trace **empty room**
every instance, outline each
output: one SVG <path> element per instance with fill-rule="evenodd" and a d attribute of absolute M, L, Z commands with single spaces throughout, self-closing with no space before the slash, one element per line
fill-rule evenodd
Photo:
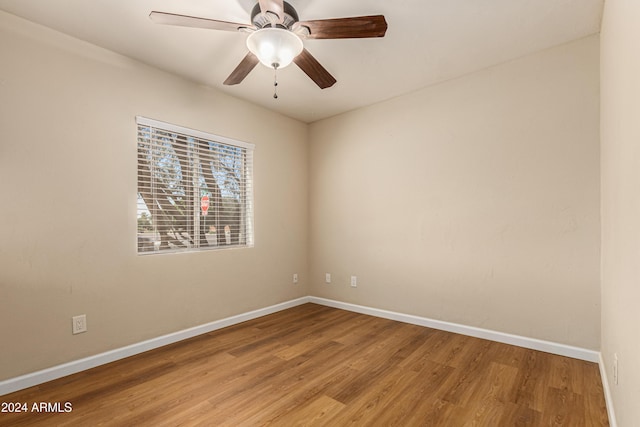
<path fill-rule="evenodd" d="M 177 425 L 230 426 L 640 426 L 640 3 L 636 0 L 339 1 L 335 0 L 0 0 L 0 426 Z"/>

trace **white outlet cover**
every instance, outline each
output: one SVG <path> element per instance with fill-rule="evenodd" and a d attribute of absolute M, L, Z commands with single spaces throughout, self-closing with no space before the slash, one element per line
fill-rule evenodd
<path fill-rule="evenodd" d="M 84 315 L 73 316 L 72 319 L 72 334 L 77 334 L 82 333 L 87 331 L 87 326 L 86 315 L 82 314 Z"/>
<path fill-rule="evenodd" d="M 327 284 L 331 283 L 331 275 L 330 273 L 326 273 L 325 276 L 325 281 Z"/>

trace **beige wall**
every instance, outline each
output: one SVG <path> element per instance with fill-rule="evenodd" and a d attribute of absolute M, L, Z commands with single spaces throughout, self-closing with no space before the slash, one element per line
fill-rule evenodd
<path fill-rule="evenodd" d="M 305 276 L 307 269 L 307 125 L 287 118 L 0 12 L 0 241 L 0 376 L 1 380 L 240 313 L 307 295 Z M 136 114 L 158 119 L 255 144 L 255 248 L 144 257 L 136 256 Z M 87 313 L 88 333 L 71 336 L 71 316 Z M 291 276 L 295 272 L 301 273 L 301 283 L 293 286 Z"/>
<path fill-rule="evenodd" d="M 640 311 L 638 307 L 640 300 L 640 28 L 640 2 L 633 0 L 606 0 L 605 5 L 601 37 L 601 89 L 602 248 L 602 354 L 619 426 L 636 426 L 640 420 Z M 619 383 L 615 386 L 612 365 L 616 352 L 619 360 Z"/>
<path fill-rule="evenodd" d="M 312 295 L 598 350 L 600 338 L 599 273 L 599 37 L 593 36 L 391 100 L 310 125 L 310 229 L 311 291 Z M 349 287 L 349 275 L 358 276 L 358 288 Z M 333 284 L 324 284 L 324 272 L 333 273 Z"/>

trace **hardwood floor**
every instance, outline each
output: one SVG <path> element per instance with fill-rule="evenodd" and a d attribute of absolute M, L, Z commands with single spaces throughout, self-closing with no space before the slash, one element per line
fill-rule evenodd
<path fill-rule="evenodd" d="M 0 397 L 0 402 L 25 402 L 31 412 L 34 403 L 51 403 L 50 408 L 64 411 L 66 401 L 71 404 L 71 412 L 0 413 L 0 426 L 147 426 L 201 425 L 205 426 L 308 425 L 345 426 L 607 426 L 608 421 L 599 372 L 596 364 L 498 343 L 306 303 L 291 309 L 217 331 L 15 393 Z"/>

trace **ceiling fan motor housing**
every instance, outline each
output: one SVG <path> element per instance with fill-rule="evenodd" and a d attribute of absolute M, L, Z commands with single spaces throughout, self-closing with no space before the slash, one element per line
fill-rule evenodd
<path fill-rule="evenodd" d="M 284 10 L 284 17 L 281 23 L 276 23 L 275 14 L 271 14 L 270 12 L 262 13 L 259 3 L 256 3 L 251 13 L 251 20 L 254 26 L 259 29 L 263 28 L 274 27 L 291 30 L 294 23 L 299 21 L 299 18 L 295 8 L 285 1 L 283 2 Z"/>

